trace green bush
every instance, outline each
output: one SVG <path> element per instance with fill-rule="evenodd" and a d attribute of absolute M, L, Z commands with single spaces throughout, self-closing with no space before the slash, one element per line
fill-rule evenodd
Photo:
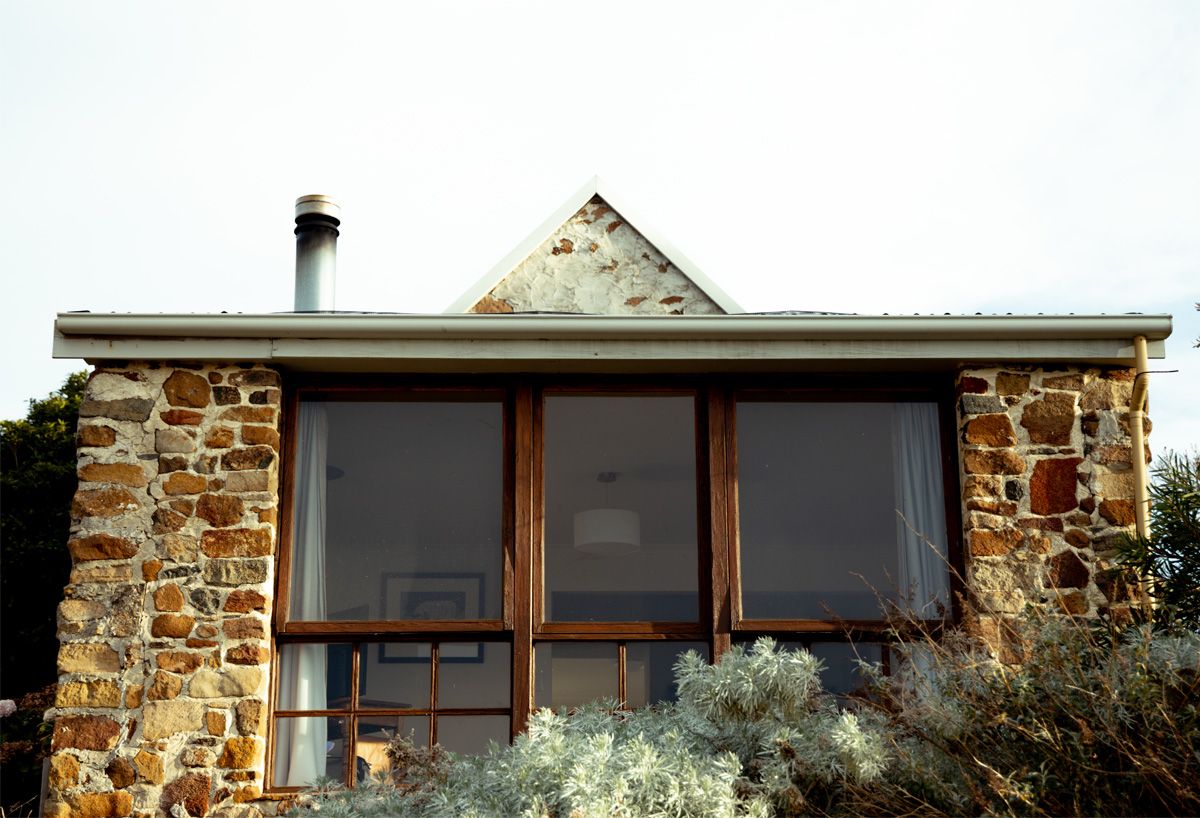
<path fill-rule="evenodd" d="M 1150 528 L 1148 538 L 1128 537 L 1120 545 L 1121 559 L 1146 580 L 1146 588 L 1154 603 L 1152 618 L 1161 627 L 1179 626 L 1200 632 L 1200 455 L 1187 456 L 1169 452 L 1159 460 L 1154 470 L 1151 486 Z"/>
<path fill-rule="evenodd" d="M 87 379 L 86 372 L 70 374 L 60 389 L 41 400 L 30 400 L 26 419 L 0 421 L 0 669 L 0 698 L 16 700 L 19 712 L 0 720 L 0 814 L 29 815 L 36 807 L 41 781 L 41 760 L 48 752 L 49 725 L 42 724 L 42 713 L 53 700 L 53 684 L 57 677 L 56 608 L 72 567 L 66 544 L 69 532 L 71 499 L 76 487 L 76 460 L 75 439 L 78 411 Z"/>

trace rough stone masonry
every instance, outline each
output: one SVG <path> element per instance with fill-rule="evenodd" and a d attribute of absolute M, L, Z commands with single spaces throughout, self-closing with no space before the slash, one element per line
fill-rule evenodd
<path fill-rule="evenodd" d="M 55 709 L 47 816 L 79 818 L 164 815 L 179 803 L 191 815 L 261 815 L 247 803 L 259 797 L 263 783 L 269 658 L 269 620 L 277 527 L 280 379 L 278 373 L 258 366 L 179 366 L 141 364 L 96 370 L 87 386 L 78 429 L 79 488 L 73 502 L 70 550 L 74 567 L 58 614 L 60 679 Z"/>
<path fill-rule="evenodd" d="M 1134 493 L 1129 415 L 1134 373 L 1128 369 L 1060 369 L 991 367 L 963 369 L 958 378 L 959 459 L 962 494 L 967 588 L 980 613 L 975 624 L 1000 659 L 1018 661 L 1020 652 L 1007 622 L 1029 605 L 1045 605 L 1072 615 L 1095 615 L 1104 611 L 1121 620 L 1138 600 L 1137 588 L 1110 562 L 1114 540 L 1134 525 Z M 1149 451 L 1139 453 L 1149 462 Z"/>

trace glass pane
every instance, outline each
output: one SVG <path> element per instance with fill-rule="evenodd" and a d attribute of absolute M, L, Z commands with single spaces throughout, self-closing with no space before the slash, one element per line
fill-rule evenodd
<path fill-rule="evenodd" d="M 369 732 L 373 729 L 377 732 L 384 729 L 391 735 L 406 738 L 417 747 L 429 747 L 429 716 L 421 715 L 387 716 L 369 716 L 365 715 L 360 718 L 360 724 L 366 724 L 365 729 Z"/>
<path fill-rule="evenodd" d="M 302 404 L 298 424 L 291 617 L 300 620 L 444 620 L 499 619 L 501 615 L 501 579 L 503 467 L 503 413 L 500 401 L 307 401 Z"/>
<path fill-rule="evenodd" d="M 363 715 L 358 718 L 358 726 L 356 750 L 358 770 L 361 779 L 366 774 L 379 774 L 391 770 L 391 763 L 386 754 L 386 744 L 398 735 L 409 738 L 417 747 L 427 747 L 429 739 L 429 716 L 387 716 L 381 715 Z"/>
<path fill-rule="evenodd" d="M 362 717 L 358 720 L 356 751 L 358 769 L 368 775 L 379 775 L 391 771 L 391 764 L 386 753 L 386 745 L 397 733 L 397 722 L 404 717 L 385 717 L 381 716 L 372 718 Z"/>
<path fill-rule="evenodd" d="M 346 718 L 303 717 L 299 718 L 278 718 L 275 723 L 273 778 L 274 786 L 312 786 L 319 778 L 326 777 L 340 782 L 344 780 L 346 768 Z"/>
<path fill-rule="evenodd" d="M 431 706 L 430 687 L 430 643 L 377 643 L 363 645 L 359 668 L 363 674 L 360 697 L 360 706 L 364 708 L 402 708 L 425 709 Z"/>
<path fill-rule="evenodd" d="M 870 662 L 882 662 L 884 646 L 880 643 L 862 642 L 855 643 L 841 642 L 815 642 L 807 644 L 799 641 L 783 641 L 778 643 L 778 649 L 783 650 L 805 649 L 824 662 L 825 666 L 821 673 L 822 687 L 824 691 L 840 696 L 844 696 L 861 688 L 864 681 L 857 668 L 857 658 Z"/>
<path fill-rule="evenodd" d="M 818 642 L 812 644 L 810 649 L 813 655 L 825 661 L 826 668 L 822 673 L 822 682 L 825 690 L 838 695 L 845 695 L 858 691 L 863 687 L 864 681 L 857 667 L 857 658 L 868 662 L 877 663 L 882 661 L 883 647 L 880 643 L 861 642 L 857 643 Z"/>
<path fill-rule="evenodd" d="M 931 598 L 946 599 L 946 539 L 936 405 L 917 403 L 803 403 L 742 401 L 737 404 L 737 453 L 742 607 L 745 618 L 880 619 L 876 592 L 889 599 L 908 597 L 920 606 Z"/>
<path fill-rule="evenodd" d="M 545 615 L 552 621 L 696 621 L 698 617 L 697 531 L 694 399 L 690 396 L 618 396 L 554 395 L 545 397 L 544 425 L 545 559 Z"/>
<path fill-rule="evenodd" d="M 490 740 L 502 745 L 508 744 L 510 736 L 510 718 L 506 715 L 482 715 L 478 716 L 437 716 L 437 742 L 446 749 L 460 754 L 485 754 Z"/>
<path fill-rule="evenodd" d="M 662 701 L 674 701 L 677 697 L 673 667 L 679 656 L 690 650 L 695 651 L 708 661 L 709 651 L 707 643 L 693 642 L 627 642 L 626 647 L 626 702 L 628 707 L 635 708 Z"/>
<path fill-rule="evenodd" d="M 278 690 L 277 709 L 286 710 L 348 709 L 350 705 L 352 662 L 352 647 L 348 644 L 288 644 L 281 647 L 279 653 Z"/>
<path fill-rule="evenodd" d="M 604 642 L 540 643 L 535 646 L 535 706 L 540 707 L 575 707 L 599 698 L 617 698 L 619 692 L 617 644 Z"/>
<path fill-rule="evenodd" d="M 511 664 L 511 649 L 508 643 L 458 642 L 442 642 L 439 647 L 438 688 L 438 708 L 473 708 L 510 707 Z"/>

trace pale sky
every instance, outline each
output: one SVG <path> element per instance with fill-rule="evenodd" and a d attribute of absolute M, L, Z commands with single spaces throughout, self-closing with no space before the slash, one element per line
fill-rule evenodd
<path fill-rule="evenodd" d="M 329 193 L 342 202 L 338 309 L 441 312 L 595 173 L 747 310 L 805 309 L 865 313 L 1172 313 L 1176 321 L 1168 358 L 1150 384 L 1154 450 L 1200 446 L 1200 316 L 1192 306 L 1200 297 L 1200 3 L 663 2 L 551 3 L 106 3 L 4 0 L 0 8 L 0 232 L 5 260 L 0 418 L 23 416 L 26 398 L 43 396 L 83 363 L 49 358 L 55 312 L 271 312 L 291 309 L 293 268 L 292 202 L 299 194 Z"/>

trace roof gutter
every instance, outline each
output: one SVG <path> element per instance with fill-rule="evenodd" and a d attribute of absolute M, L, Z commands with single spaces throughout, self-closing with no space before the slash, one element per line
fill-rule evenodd
<path fill-rule="evenodd" d="M 461 372 L 571 371 L 583 373 L 899 370 L 950 368 L 963 363 L 1134 365 L 1131 337 L 1146 336 L 1149 356 L 1163 358 L 1171 323 L 1170 316 L 854 316 L 786 315 L 665 316 L 305 314 L 238 315 L 110 315 L 73 313 L 59 315 L 54 342 L 55 358 L 81 358 L 93 363 L 120 360 L 255 361 L 315 372 Z"/>
<path fill-rule="evenodd" d="M 119 314 L 61 313 L 55 323 L 56 337 L 391 339 L 459 338 L 464 339 L 681 339 L 776 340 L 799 339 L 848 340 L 973 340 L 1126 339 L 1140 335 L 1149 340 L 1163 340 L 1172 332 L 1170 315 L 1080 316 L 876 316 L 771 315 L 677 316 L 493 315 L 282 314 Z"/>

